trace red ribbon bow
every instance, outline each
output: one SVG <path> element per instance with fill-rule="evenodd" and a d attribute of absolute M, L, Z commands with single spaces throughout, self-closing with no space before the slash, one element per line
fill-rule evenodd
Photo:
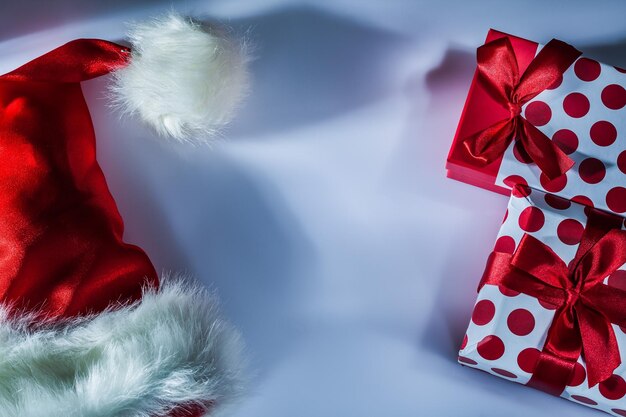
<path fill-rule="evenodd" d="M 626 262 L 626 231 L 620 230 L 623 219 L 594 210 L 590 214 L 586 228 L 574 259 L 568 265 L 544 243 L 530 235 L 525 234 L 514 254 L 495 252 L 491 253 L 480 287 L 486 284 L 501 285 L 509 289 L 529 295 L 557 307 L 544 347 L 528 385 L 559 396 L 570 380 L 577 360 L 582 354 L 586 360 L 588 381 L 590 387 L 609 378 L 621 362 L 618 346 L 611 324 L 626 325 L 626 291 L 605 285 L 602 281 Z"/>
<path fill-rule="evenodd" d="M 499 121 L 488 127 L 464 139 L 463 143 L 471 158 L 478 164 L 484 166 L 494 161 L 503 154 L 512 140 L 516 138 L 525 152 L 550 180 L 562 175 L 572 167 L 574 162 L 543 133 L 521 116 L 522 106 L 557 81 L 582 53 L 566 43 L 553 39 L 535 57 L 521 77 L 516 57 L 509 38 L 503 37 L 479 47 L 477 51 L 478 71 L 478 79 L 493 98 L 511 113 L 509 117 Z"/>

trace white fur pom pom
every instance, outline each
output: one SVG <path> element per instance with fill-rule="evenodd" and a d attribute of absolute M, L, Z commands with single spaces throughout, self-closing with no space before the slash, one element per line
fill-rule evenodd
<path fill-rule="evenodd" d="M 247 57 L 244 45 L 230 39 L 214 28 L 204 28 L 201 24 L 172 12 L 148 22 L 133 25 L 128 36 L 132 46 L 131 60 L 127 66 L 115 72 L 115 82 L 113 86 L 114 102 L 126 113 L 137 115 L 146 122 L 154 127 L 159 134 L 171 137 L 181 142 L 202 142 L 216 133 L 232 119 L 234 111 L 248 89 Z"/>

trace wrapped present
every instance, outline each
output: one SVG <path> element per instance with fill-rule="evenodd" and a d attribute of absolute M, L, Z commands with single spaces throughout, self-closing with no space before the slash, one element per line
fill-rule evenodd
<path fill-rule="evenodd" d="M 459 363 L 523 384 L 620 416 L 626 416 L 626 234 L 623 217 L 607 213 L 526 187 L 515 186 L 513 191 L 505 218 L 479 287 L 478 297 L 458 357 Z"/>
<path fill-rule="evenodd" d="M 522 184 L 621 215 L 626 213 L 626 71 L 583 56 L 574 47 L 553 39 L 545 45 L 491 30 L 484 45 L 477 52 L 477 68 L 447 162 L 448 177 L 508 195 L 513 185 Z"/>

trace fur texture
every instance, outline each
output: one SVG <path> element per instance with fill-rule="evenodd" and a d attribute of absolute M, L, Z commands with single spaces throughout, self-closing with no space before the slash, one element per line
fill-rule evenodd
<path fill-rule="evenodd" d="M 154 127 L 159 134 L 171 137 L 179 141 L 201 142 L 207 140 L 231 120 L 235 109 L 249 89 L 246 46 L 228 38 L 216 28 L 205 28 L 199 23 L 172 12 L 164 16 L 148 22 L 134 25 L 130 30 L 129 39 L 132 45 L 131 59 L 128 66 L 115 72 L 115 81 L 113 85 L 114 101 L 126 113 L 139 115 L 143 120 Z"/>
<path fill-rule="evenodd" d="M 143 417 L 165 415 L 176 406 L 194 404 L 204 406 L 211 414 L 238 396 L 242 385 L 239 338 L 237 333 L 219 317 L 214 296 L 199 287 L 176 282 L 165 282 L 159 291 L 145 289 L 142 302 L 64 324 L 32 329 L 30 317 L 9 318 L 6 309 L 0 310 L 0 417 Z"/>

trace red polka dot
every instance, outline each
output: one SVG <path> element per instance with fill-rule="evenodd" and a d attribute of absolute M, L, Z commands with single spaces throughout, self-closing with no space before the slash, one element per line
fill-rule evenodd
<path fill-rule="evenodd" d="M 541 173 L 540 178 L 540 182 L 542 186 L 546 191 L 551 192 L 558 192 L 564 189 L 567 183 L 567 176 L 564 174 L 551 180 L 545 175 L 546 174 Z"/>
<path fill-rule="evenodd" d="M 571 201 L 579 204 L 584 206 L 584 211 L 587 216 L 590 216 L 593 210 L 595 210 L 594 208 L 594 204 L 589 197 L 582 195 L 579 195 L 572 197 Z"/>
<path fill-rule="evenodd" d="M 555 310 L 559 307 L 558 306 L 542 300 L 540 299 L 538 299 L 539 304 L 544 308 L 548 310 Z"/>
<path fill-rule="evenodd" d="M 516 141 L 513 148 L 513 153 L 515 158 L 520 162 L 525 164 L 529 164 L 533 162 L 532 158 L 530 157 L 523 147 L 522 142 L 518 141 Z"/>
<path fill-rule="evenodd" d="M 533 101 L 526 106 L 525 111 L 525 117 L 529 122 L 535 126 L 542 126 L 546 124 L 550 121 L 552 113 L 550 108 L 545 102 L 539 101 Z"/>
<path fill-rule="evenodd" d="M 518 336 L 523 336 L 527 335 L 533 331 L 535 325 L 535 321 L 534 317 L 531 312 L 525 309 L 521 308 L 515 310 L 510 313 L 507 319 L 507 325 L 510 331 L 514 334 Z"/>
<path fill-rule="evenodd" d="M 614 374 L 610 377 L 604 381 L 599 384 L 599 390 L 602 395 L 606 398 L 610 400 L 616 400 L 620 399 L 626 395 L 626 383 L 623 378 Z"/>
<path fill-rule="evenodd" d="M 517 378 L 517 375 L 509 371 L 503 369 L 497 368 L 491 368 L 492 371 L 498 375 L 513 379 Z"/>
<path fill-rule="evenodd" d="M 622 270 L 616 270 L 609 276 L 608 281 L 608 285 L 612 287 L 620 289 L 626 291 L 626 271 Z"/>
<path fill-rule="evenodd" d="M 487 360 L 496 360 L 500 358 L 504 354 L 505 348 L 504 344 L 500 338 L 494 335 L 489 335 L 482 339 L 477 345 L 477 351 L 479 355 L 483 358 Z"/>
<path fill-rule="evenodd" d="M 578 195 L 571 198 L 572 201 L 576 203 L 590 207 L 594 208 L 594 205 L 590 198 L 586 196 L 582 195 Z"/>
<path fill-rule="evenodd" d="M 521 213 L 518 220 L 520 228 L 525 231 L 530 233 L 535 232 L 541 229 L 545 222 L 545 217 L 543 213 L 539 208 L 535 207 L 526 207 Z"/>
<path fill-rule="evenodd" d="M 458 362 L 465 364 L 472 365 L 477 365 L 477 362 L 469 358 L 463 357 L 464 356 L 459 356 L 458 358 Z"/>
<path fill-rule="evenodd" d="M 596 184 L 602 181 L 606 174 L 606 169 L 603 163 L 599 159 L 593 158 L 587 158 L 580 163 L 578 170 L 580 176 L 583 181 L 590 184 Z"/>
<path fill-rule="evenodd" d="M 477 325 L 481 326 L 486 324 L 490 322 L 493 318 L 495 314 L 495 305 L 489 300 L 480 300 L 475 306 L 472 315 L 472 321 Z"/>
<path fill-rule="evenodd" d="M 623 69 L 618 67 L 614 67 L 617 71 L 622 73 L 626 73 L 626 69 Z"/>
<path fill-rule="evenodd" d="M 514 239 L 509 236 L 500 236 L 496 241 L 494 248 L 494 252 L 500 252 L 512 254 L 514 253 L 516 244 Z"/>
<path fill-rule="evenodd" d="M 465 334 L 460 347 L 461 350 L 465 349 L 465 346 L 466 348 L 468 342 L 468 338 L 467 334 Z"/>
<path fill-rule="evenodd" d="M 614 143 L 617 137 L 617 130 L 613 124 L 607 121 L 602 120 L 597 122 L 593 124 L 590 130 L 590 136 L 592 140 L 596 145 L 601 146 L 609 146 Z"/>
<path fill-rule="evenodd" d="M 553 90 L 558 88 L 561 84 L 563 80 L 563 76 L 561 75 L 559 75 L 557 79 L 548 87 L 546 88 L 549 90 Z"/>
<path fill-rule="evenodd" d="M 563 102 L 563 106 L 565 113 L 574 118 L 580 118 L 584 116 L 588 113 L 590 106 L 589 101 L 586 96 L 581 93 L 573 92 L 566 96 Z"/>
<path fill-rule="evenodd" d="M 583 81 L 589 82 L 594 80 L 598 78 L 600 74 L 601 70 L 601 66 L 597 61 L 586 58 L 581 58 L 574 64 L 574 70 L 577 77 Z"/>
<path fill-rule="evenodd" d="M 626 410 L 621 409 L 617 409 L 615 408 L 610 410 L 612 411 L 612 412 L 620 416 L 626 417 Z"/>
<path fill-rule="evenodd" d="M 601 94 L 601 99 L 604 105 L 608 108 L 614 110 L 620 109 L 626 105 L 626 90 L 621 85 L 615 84 L 611 84 L 604 88 Z"/>
<path fill-rule="evenodd" d="M 626 150 L 620 153 L 617 159 L 617 165 L 619 169 L 622 173 L 626 174 Z"/>
<path fill-rule="evenodd" d="M 505 212 L 502 222 L 502 223 L 506 222 L 506 221 L 508 217 L 508 209 L 506 209 Z"/>
<path fill-rule="evenodd" d="M 583 365 L 577 362 L 574 367 L 574 369 L 570 378 L 568 385 L 573 387 L 581 385 L 584 381 L 586 377 L 586 373 L 585 369 Z"/>
<path fill-rule="evenodd" d="M 567 268 L 571 270 L 575 267 L 574 266 L 575 259 L 571 259 L 567 264 Z"/>
<path fill-rule="evenodd" d="M 589 405 L 597 405 L 597 402 L 589 398 L 583 396 L 577 395 L 571 395 L 571 398 L 581 403 Z"/>
<path fill-rule="evenodd" d="M 532 191 L 530 187 L 526 185 L 518 184 L 518 185 L 514 186 L 512 190 L 512 195 L 518 198 L 522 198 L 530 196 L 530 195 Z"/>
<path fill-rule="evenodd" d="M 545 194 L 544 199 L 549 206 L 558 210 L 564 210 L 568 209 L 571 205 L 571 204 L 570 200 L 564 199 L 566 198 L 559 197 L 553 194 Z"/>
<path fill-rule="evenodd" d="M 514 297 L 520 294 L 520 292 L 513 290 L 503 286 L 504 285 L 498 285 L 498 288 L 500 292 L 504 295 L 508 297 Z"/>
<path fill-rule="evenodd" d="M 526 180 L 522 177 L 518 175 L 511 175 L 504 179 L 503 183 L 512 189 L 512 195 L 519 198 L 524 197 L 530 195 L 531 191 Z"/>
<path fill-rule="evenodd" d="M 558 224 L 557 231 L 557 235 L 559 239 L 562 242 L 568 245 L 575 245 L 580 243 L 584 231 L 584 227 L 579 221 L 572 219 L 565 219 Z"/>
<path fill-rule="evenodd" d="M 576 151 L 578 146 L 579 142 L 577 135 L 572 131 L 568 129 L 561 129 L 556 131 L 552 137 L 553 142 L 565 153 L 569 155 Z"/>
<path fill-rule="evenodd" d="M 525 372 L 529 373 L 533 373 L 540 355 L 540 351 L 535 348 L 526 348 L 519 353 L 517 359 L 518 366 Z"/>
<path fill-rule="evenodd" d="M 617 213 L 622 213 L 626 212 L 626 188 L 622 187 L 614 187 L 607 193 L 606 198 L 606 203 L 610 210 Z"/>

